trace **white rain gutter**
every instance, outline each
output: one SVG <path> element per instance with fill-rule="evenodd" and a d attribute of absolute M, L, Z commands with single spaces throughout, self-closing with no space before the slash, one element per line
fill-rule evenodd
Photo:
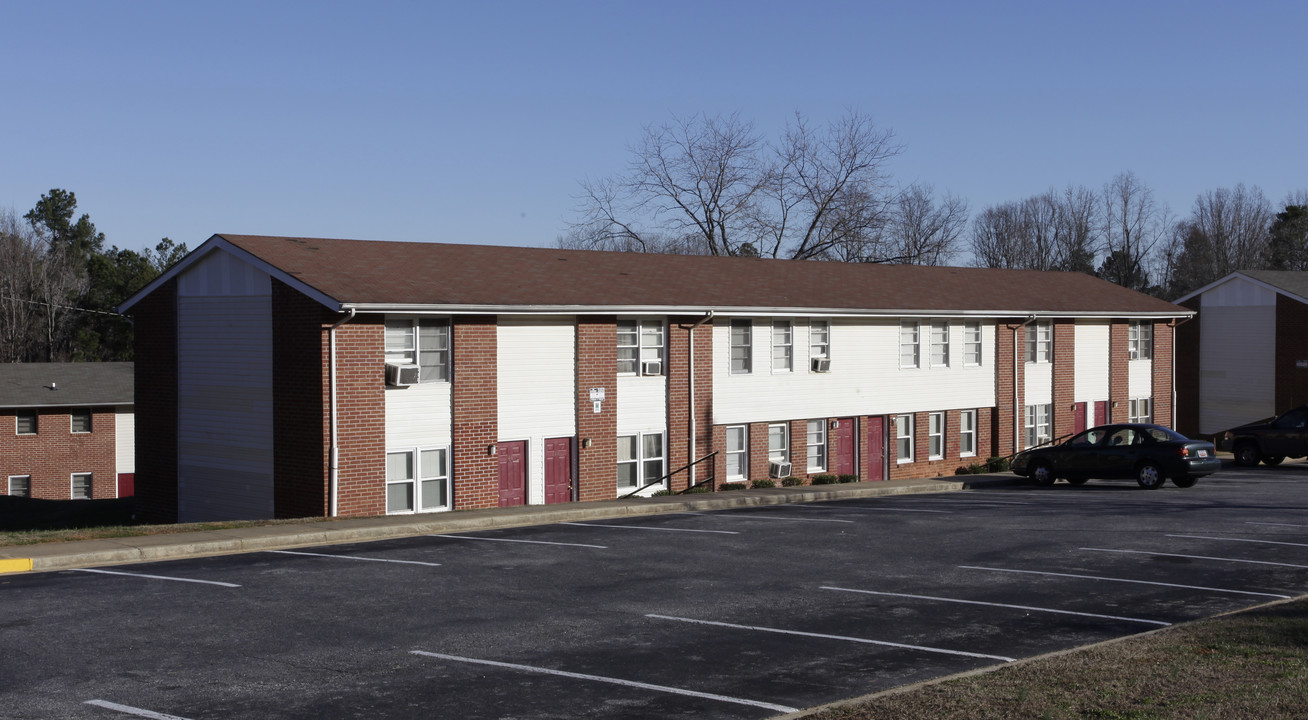
<path fill-rule="evenodd" d="M 329 349 L 329 509 L 330 517 L 336 517 L 338 513 L 338 441 L 337 396 L 336 345 L 335 330 L 356 316 L 356 308 L 350 307 L 346 316 L 335 323 L 328 329 Z"/>
<path fill-rule="evenodd" d="M 689 404 L 688 413 L 689 419 L 688 462 L 693 463 L 697 460 L 696 453 L 696 425 L 695 384 L 695 349 L 694 330 L 714 318 L 714 310 L 708 310 L 703 318 L 689 326 Z M 697 466 L 692 464 L 690 471 L 689 486 L 695 485 L 697 477 Z"/>

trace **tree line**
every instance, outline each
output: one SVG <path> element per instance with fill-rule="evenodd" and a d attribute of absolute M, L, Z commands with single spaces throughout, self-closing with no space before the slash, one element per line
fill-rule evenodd
<path fill-rule="evenodd" d="M 87 214 L 76 217 L 77 202 L 74 192 L 54 188 L 21 217 L 13 210 L 0 210 L 0 362 L 130 361 L 133 357 L 132 325 L 114 310 L 116 306 L 188 252 L 186 246 L 164 238 L 152 249 L 142 253 L 107 245 L 105 235 L 97 230 Z"/>
<path fill-rule="evenodd" d="M 691 116 L 645 127 L 640 141 L 630 148 L 626 171 L 610 177 L 582 180 L 576 217 L 556 243 L 565 248 L 948 266 L 969 253 L 975 266 L 1083 272 L 1170 300 L 1239 269 L 1308 270 L 1308 190 L 1298 190 L 1275 208 L 1258 187 L 1221 188 L 1200 194 L 1186 218 L 1175 217 L 1134 172 L 1123 172 L 1096 189 L 1073 186 L 987 207 L 971 217 L 967 201 L 922 183 L 894 184 L 888 164 L 903 151 L 890 130 L 879 128 L 866 116 L 854 111 L 819 128 L 797 113 L 775 140 L 769 141 L 738 116 Z"/>

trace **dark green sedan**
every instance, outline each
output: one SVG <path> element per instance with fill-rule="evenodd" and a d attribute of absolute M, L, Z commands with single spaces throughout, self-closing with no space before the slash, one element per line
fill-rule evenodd
<path fill-rule="evenodd" d="M 1199 477 L 1213 473 L 1222 467 L 1212 443 L 1190 439 L 1168 428 L 1150 424 L 1127 423 L 1100 426 L 1086 430 L 1060 444 L 1032 448 L 1017 455 L 1010 464 L 1013 473 L 1032 479 L 1036 485 L 1049 486 L 1061 477 L 1074 484 L 1082 484 L 1089 479 L 1136 479 L 1141 488 L 1158 489 L 1170 478 L 1176 486 L 1186 488 L 1193 486 Z"/>

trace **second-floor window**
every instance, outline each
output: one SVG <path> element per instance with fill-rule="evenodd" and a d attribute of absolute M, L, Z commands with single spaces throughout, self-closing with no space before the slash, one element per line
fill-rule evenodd
<path fill-rule="evenodd" d="M 730 331 L 730 374 L 748 374 L 752 372 L 752 322 L 747 319 L 731 320 Z"/>
<path fill-rule="evenodd" d="M 963 346 L 963 361 L 965 366 L 980 366 L 982 356 L 982 330 L 980 321 L 968 321 L 964 323 Z"/>
<path fill-rule="evenodd" d="M 664 343 L 664 326 L 662 320 L 620 321 L 617 325 L 617 372 L 622 374 L 663 375 Z"/>
<path fill-rule="evenodd" d="M 1129 325 L 1128 337 L 1129 359 L 1134 360 L 1145 360 L 1152 359 L 1153 335 L 1152 323 L 1145 321 L 1132 321 Z"/>
<path fill-rule="evenodd" d="M 70 429 L 72 433 L 84 434 L 92 432 L 92 415 L 90 409 L 76 409 L 71 411 L 70 415 L 71 419 L 70 424 Z"/>
<path fill-rule="evenodd" d="M 34 435 L 38 433 L 38 413 L 34 411 L 19 410 L 16 415 L 16 434 L 21 435 Z"/>
<path fill-rule="evenodd" d="M 793 333 L 791 323 L 785 320 L 774 320 L 772 324 L 772 371 L 777 372 L 791 372 L 793 368 Z"/>
<path fill-rule="evenodd" d="M 387 362 L 421 366 L 420 382 L 443 382 L 449 380 L 450 341 L 450 326 L 445 320 L 425 319 L 388 319 L 385 324 L 385 357 Z"/>
<path fill-rule="evenodd" d="M 900 368 L 919 368 L 920 349 L 919 338 L 919 326 L 917 321 L 903 320 L 900 325 Z"/>
<path fill-rule="evenodd" d="M 1051 321 L 1036 321 L 1026 326 L 1025 347 L 1025 360 L 1029 363 L 1047 363 L 1052 361 L 1053 326 Z"/>
<path fill-rule="evenodd" d="M 950 363 L 950 329 L 948 321 L 933 321 L 930 326 L 931 339 L 931 366 L 936 367 L 947 367 Z"/>

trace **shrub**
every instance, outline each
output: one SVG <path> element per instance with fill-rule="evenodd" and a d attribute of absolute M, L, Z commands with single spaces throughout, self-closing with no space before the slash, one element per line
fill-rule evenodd
<path fill-rule="evenodd" d="M 858 476 L 854 474 L 841 474 L 837 477 L 840 483 L 853 483 L 858 481 Z"/>
<path fill-rule="evenodd" d="M 763 488 L 772 488 L 776 487 L 776 483 L 771 479 L 760 479 L 752 482 L 751 487 L 756 489 Z"/>
<path fill-rule="evenodd" d="M 987 465 L 980 463 L 974 463 L 968 466 L 968 471 L 973 474 L 984 474 L 987 470 Z"/>
<path fill-rule="evenodd" d="M 954 471 L 954 475 L 962 475 L 969 474 L 973 471 L 969 467 L 961 466 Z"/>
<path fill-rule="evenodd" d="M 805 484 L 805 482 L 803 478 L 792 476 L 784 477 L 781 482 L 782 486 L 787 487 L 801 486 Z"/>
<path fill-rule="evenodd" d="M 838 482 L 838 478 L 834 475 L 830 474 L 818 474 L 811 477 L 811 484 L 816 485 L 835 484 Z"/>
<path fill-rule="evenodd" d="M 660 496 L 668 496 L 674 494 L 671 490 L 664 488 L 652 493 L 651 497 Z"/>
<path fill-rule="evenodd" d="M 711 491 L 711 488 L 707 485 L 698 485 L 682 491 L 683 494 L 690 494 L 707 493 Z"/>
<path fill-rule="evenodd" d="M 1007 458 L 995 457 L 991 457 L 987 459 L 986 464 L 987 471 L 992 473 L 1003 472 L 1009 470 L 1009 461 Z"/>
<path fill-rule="evenodd" d="M 718 487 L 720 491 L 728 491 L 743 490 L 747 487 L 745 483 L 741 482 L 727 482 Z"/>

